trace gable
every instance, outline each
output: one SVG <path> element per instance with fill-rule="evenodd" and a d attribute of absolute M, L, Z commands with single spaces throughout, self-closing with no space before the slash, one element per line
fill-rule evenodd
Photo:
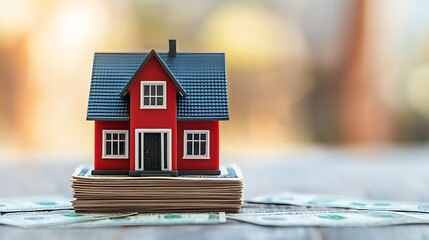
<path fill-rule="evenodd" d="M 157 61 L 163 69 L 170 79 L 175 85 L 178 91 L 181 95 L 182 96 L 186 96 L 186 92 L 171 72 L 164 62 L 156 52 L 155 50 L 152 50 L 146 57 L 145 59 L 140 66 L 136 71 L 129 81 L 124 87 L 120 93 L 121 98 L 125 97 L 127 93 L 129 88 L 132 84 L 135 79 L 139 74 L 140 72 L 152 58 L 156 59 Z"/>
<path fill-rule="evenodd" d="M 229 117 L 227 91 L 227 82 L 225 68 L 225 58 L 223 53 L 184 53 L 180 52 L 173 58 L 169 58 L 167 53 L 158 53 L 159 57 L 168 69 L 171 74 L 186 93 L 186 97 L 180 97 L 177 101 L 177 116 L 178 120 L 227 120 Z M 133 77 L 147 57 L 149 53 L 96 53 L 94 56 L 93 69 L 89 96 L 87 116 L 87 120 L 129 120 L 129 101 L 126 96 L 121 99 L 120 94 Z"/>

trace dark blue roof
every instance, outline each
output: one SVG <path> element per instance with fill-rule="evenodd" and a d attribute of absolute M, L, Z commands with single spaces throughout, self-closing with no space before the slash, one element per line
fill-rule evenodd
<path fill-rule="evenodd" d="M 159 53 L 160 57 L 168 68 L 171 73 L 186 92 L 186 97 L 178 97 L 178 103 L 177 116 L 178 120 L 229 120 L 225 61 L 225 57 L 223 53 L 184 53 L 178 52 L 175 58 L 169 58 L 167 53 Z M 129 120 L 129 102 L 128 95 L 124 98 L 119 97 L 121 92 L 133 76 L 142 63 L 147 58 L 148 53 L 95 53 L 89 97 L 87 117 L 88 120 Z"/>

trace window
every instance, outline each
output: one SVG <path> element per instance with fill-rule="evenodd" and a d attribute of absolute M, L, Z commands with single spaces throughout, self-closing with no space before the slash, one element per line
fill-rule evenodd
<path fill-rule="evenodd" d="M 103 158 L 128 158 L 128 131 L 126 130 L 103 130 Z"/>
<path fill-rule="evenodd" d="M 209 153 L 209 131 L 205 130 L 185 130 L 184 133 L 184 158 L 193 159 L 191 158 L 206 159 L 210 158 Z"/>
<path fill-rule="evenodd" d="M 141 99 L 140 108 L 148 108 L 161 109 L 166 108 L 166 83 L 162 81 L 142 81 L 141 84 Z"/>

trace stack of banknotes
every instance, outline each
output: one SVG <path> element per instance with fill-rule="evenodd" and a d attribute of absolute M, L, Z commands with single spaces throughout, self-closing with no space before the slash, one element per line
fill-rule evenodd
<path fill-rule="evenodd" d="M 190 176 L 168 177 L 144 177 L 110 176 L 91 175 L 91 168 L 87 166 L 82 166 L 78 167 L 72 176 L 72 183 L 73 195 L 75 199 L 72 204 L 76 212 L 81 213 L 109 213 L 128 212 L 151 213 L 162 213 L 166 212 L 185 213 L 218 212 L 235 213 L 239 212 L 243 202 L 243 190 L 244 186 L 243 179 L 241 172 L 236 165 L 230 165 L 221 167 L 221 175 L 217 176 Z"/>

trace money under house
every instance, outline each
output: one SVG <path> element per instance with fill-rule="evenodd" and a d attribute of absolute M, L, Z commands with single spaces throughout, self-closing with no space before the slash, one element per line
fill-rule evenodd
<path fill-rule="evenodd" d="M 165 53 L 152 50 L 148 53 L 95 53 L 89 97 L 87 116 L 87 120 L 93 120 L 95 130 L 94 139 L 94 175 L 113 174 L 121 174 L 133 176 L 171 176 L 196 174 L 201 175 L 219 175 L 219 121 L 229 119 L 225 59 L 224 53 L 194 53 L 176 52 L 176 40 L 169 40 L 169 51 Z"/>

